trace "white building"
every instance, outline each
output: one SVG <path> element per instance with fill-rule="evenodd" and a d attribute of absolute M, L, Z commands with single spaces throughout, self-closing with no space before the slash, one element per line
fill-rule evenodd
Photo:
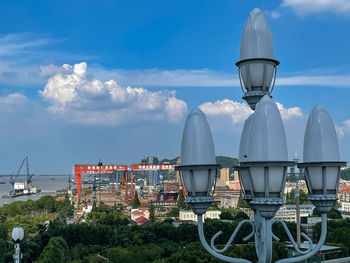
<path fill-rule="evenodd" d="M 197 221 L 197 215 L 196 215 L 191 211 L 193 210 L 180 210 L 179 213 L 179 219 L 182 220 L 186 220 Z M 217 210 L 207 210 L 205 214 L 204 215 L 203 219 L 209 218 L 212 219 L 220 219 L 220 217 L 221 211 Z"/>
<path fill-rule="evenodd" d="M 350 202 L 341 202 L 341 208 L 342 210 L 340 211 L 345 212 L 350 212 Z"/>
<path fill-rule="evenodd" d="M 280 208 L 276 213 L 275 218 L 278 218 L 288 222 L 296 222 L 296 205 L 284 205 L 280 207 Z M 307 217 L 311 215 L 312 215 L 315 206 L 311 204 L 307 204 L 305 205 L 300 205 L 300 217 L 303 218 Z"/>

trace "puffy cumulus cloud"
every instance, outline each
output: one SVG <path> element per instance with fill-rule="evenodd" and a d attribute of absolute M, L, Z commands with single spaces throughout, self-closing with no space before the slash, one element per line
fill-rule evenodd
<path fill-rule="evenodd" d="M 0 96 L 0 109 L 6 111 L 13 111 L 17 110 L 22 109 L 25 107 L 28 101 L 27 97 L 24 95 L 20 93 L 14 93 L 3 96 Z"/>
<path fill-rule="evenodd" d="M 291 7 L 295 12 L 297 14 L 301 16 L 302 16 L 319 13 L 324 12 L 330 12 L 338 14 L 343 14 L 350 13 L 350 1 L 348 0 L 283 0 L 281 6 L 287 7 Z"/>
<path fill-rule="evenodd" d="M 341 126 L 335 125 L 336 131 L 338 135 L 339 138 L 342 138 L 345 134 L 350 133 L 350 120 L 346 120 L 344 121 L 343 121 Z"/>
<path fill-rule="evenodd" d="M 285 120 L 292 119 L 290 118 L 302 117 L 303 115 L 302 111 L 300 107 L 297 107 L 285 108 L 282 103 L 276 102 L 277 106 L 280 111 L 281 115 L 281 117 Z"/>
<path fill-rule="evenodd" d="M 206 114 L 210 116 L 229 116 L 233 123 L 237 123 L 242 122 L 247 119 L 249 115 L 253 112 L 250 108 L 248 104 L 234 101 L 227 99 L 222 100 L 214 102 L 207 102 L 201 105 L 200 106 L 201 110 Z M 277 106 L 280 111 L 282 119 L 287 120 L 294 118 L 302 117 L 303 115 L 301 108 L 297 107 L 286 108 L 280 103 L 276 102 Z"/>
<path fill-rule="evenodd" d="M 213 102 L 215 103 L 209 102 L 207 102 L 201 105 L 200 104 L 200 109 L 206 114 L 210 116 L 229 116 L 234 124 L 243 121 L 253 112 L 250 108 L 248 104 L 236 102 L 228 99 L 224 99 L 224 100 Z"/>
<path fill-rule="evenodd" d="M 171 91 L 165 90 L 153 92 L 143 88 L 122 87 L 113 79 L 105 82 L 94 78 L 89 74 L 87 74 L 87 64 L 84 62 L 72 66 L 65 64 L 60 68 L 53 66 L 42 68 L 43 74 L 55 73 L 49 79 L 44 89 L 39 92 L 42 97 L 50 103 L 49 111 L 64 118 L 69 121 L 90 124 L 113 125 L 118 125 L 128 121 L 133 122 L 136 120 L 168 120 L 171 122 L 177 122 L 182 118 L 187 111 L 187 104 L 176 97 L 175 91 Z"/>

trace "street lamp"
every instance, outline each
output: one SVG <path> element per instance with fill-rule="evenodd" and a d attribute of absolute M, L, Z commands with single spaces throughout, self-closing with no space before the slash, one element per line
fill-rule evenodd
<path fill-rule="evenodd" d="M 257 102 L 265 95 L 271 96 L 274 87 L 279 61 L 274 59 L 274 50 L 271 32 L 265 14 L 256 7 L 249 15 L 242 34 L 240 54 L 240 59 L 236 64 L 238 70 L 241 87 L 244 94 L 243 99 L 247 101 L 247 102 L 254 111 Z"/>
<path fill-rule="evenodd" d="M 337 192 L 339 180 L 340 168 L 347 164 L 340 161 L 337 137 L 335 131 L 334 125 L 328 113 L 321 106 L 316 106 L 310 114 L 304 138 L 304 162 L 298 164 L 298 168 L 304 168 L 306 181 L 310 195 L 309 199 L 320 213 L 322 218 L 320 240 L 315 246 L 309 237 L 302 232 L 301 236 L 309 242 L 309 248 L 301 251 L 285 224 L 281 219 L 273 219 L 278 209 L 284 202 L 284 191 L 287 173 L 287 168 L 295 165 L 295 161 L 288 161 L 288 153 L 285 132 L 279 109 L 271 96 L 276 70 L 278 63 L 273 57 L 273 47 L 271 35 L 265 15 L 258 9 L 254 9 L 250 14 L 243 33 L 241 51 L 241 59 L 238 63 L 240 79 L 247 91 L 243 97 L 255 111 L 245 122 L 240 142 L 238 171 L 245 199 L 254 212 L 254 221 L 244 220 L 239 223 L 224 248 L 220 249 L 215 247 L 215 240 L 222 232 L 220 231 L 213 236 L 209 245 L 204 237 L 203 224 L 203 216 L 213 200 L 213 195 L 217 170 L 220 166 L 215 164 L 215 151 L 211 132 L 205 115 L 197 108 L 191 111 L 186 120 L 182 138 L 181 153 L 182 165 L 175 168 L 180 172 L 182 182 L 188 193 L 186 200 L 198 218 L 198 229 L 200 240 L 204 247 L 209 253 L 223 261 L 238 263 L 249 263 L 250 261 L 243 259 L 229 257 L 221 254 L 228 249 L 243 224 L 248 223 L 252 226 L 252 232 L 244 238 L 245 242 L 254 236 L 256 251 L 259 263 L 270 263 L 272 259 L 272 239 L 279 240 L 272 232 L 272 224 L 277 222 L 281 223 L 296 251 L 301 255 L 296 257 L 278 260 L 277 263 L 288 263 L 304 261 L 317 253 L 325 241 L 327 229 L 327 214 L 337 199 Z"/>
<path fill-rule="evenodd" d="M 20 263 L 21 261 L 22 255 L 20 252 L 20 245 L 19 243 L 23 240 L 24 236 L 24 231 L 22 227 L 14 227 L 12 231 L 12 238 L 15 243 L 15 252 L 13 256 L 14 262 L 16 263 Z"/>
<path fill-rule="evenodd" d="M 181 166 L 177 166 L 177 170 L 181 171 L 181 178 L 188 194 L 186 201 L 196 214 L 202 215 L 214 200 L 211 194 L 212 189 L 215 185 L 214 181 L 216 180 L 217 170 L 220 166 L 216 164 L 214 145 L 211 132 L 205 114 L 198 108 L 194 108 L 188 116 L 186 120 L 182 138 L 181 157 Z"/>
<path fill-rule="evenodd" d="M 345 166 L 347 164 L 340 161 L 340 157 L 336 132 L 331 118 L 326 110 L 317 104 L 310 114 L 307 125 L 304 141 L 304 148 L 303 152 L 304 156 L 304 163 L 299 164 L 299 167 L 304 168 L 305 172 L 305 177 L 310 195 L 309 200 L 315 205 L 317 210 L 321 213 L 328 213 L 337 199 L 337 193 L 339 181 L 339 175 L 341 166 Z"/>

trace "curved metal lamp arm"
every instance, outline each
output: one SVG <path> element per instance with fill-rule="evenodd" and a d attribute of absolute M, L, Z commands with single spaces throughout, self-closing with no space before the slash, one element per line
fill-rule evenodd
<path fill-rule="evenodd" d="M 217 249 L 214 244 L 217 237 L 223 233 L 222 231 L 219 231 L 212 237 L 211 242 L 211 248 L 215 251 L 219 253 L 225 252 L 231 244 L 241 227 L 244 223 L 249 223 L 252 227 L 252 231 L 249 235 L 242 239 L 245 241 L 249 240 L 254 234 L 255 232 L 255 228 L 253 222 L 250 222 L 252 221 L 246 219 L 240 222 L 235 229 L 229 240 L 223 249 Z"/>
<path fill-rule="evenodd" d="M 307 254 L 311 250 L 313 245 L 312 241 L 306 234 L 302 233 L 301 234 L 309 243 L 309 247 L 308 249 L 304 251 L 300 250 L 295 241 L 287 226 L 283 220 L 279 219 L 273 219 L 271 223 L 273 224 L 277 222 L 281 223 L 284 229 L 288 236 L 288 237 L 292 244 L 294 248 L 298 253 L 303 254 Z"/>
<path fill-rule="evenodd" d="M 251 261 L 243 259 L 227 257 L 218 253 L 210 247 L 205 238 L 203 228 L 203 219 L 202 215 L 199 214 L 197 217 L 198 222 L 198 231 L 201 243 L 208 252 L 215 257 L 223 261 L 234 263 L 252 263 Z"/>
<path fill-rule="evenodd" d="M 300 262 L 305 260 L 316 254 L 320 249 L 324 243 L 326 239 L 327 231 L 327 213 L 322 213 L 321 216 L 322 220 L 321 227 L 321 236 L 319 241 L 317 245 L 311 250 L 306 254 L 301 256 L 291 258 L 283 259 L 277 261 L 274 263 L 289 263 Z"/>

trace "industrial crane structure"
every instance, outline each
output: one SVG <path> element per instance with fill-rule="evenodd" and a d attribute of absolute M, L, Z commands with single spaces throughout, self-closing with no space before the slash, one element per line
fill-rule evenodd
<path fill-rule="evenodd" d="M 95 175 L 108 174 L 115 175 L 117 176 L 115 184 L 111 183 L 114 185 L 118 193 L 118 191 L 124 188 L 125 198 L 125 202 L 133 201 L 134 193 L 134 185 L 133 181 L 134 172 L 143 171 L 154 171 L 155 173 L 154 185 L 158 185 L 158 174 L 159 170 L 175 170 L 175 165 L 166 164 L 160 165 L 132 165 L 129 167 L 126 165 L 118 165 L 114 164 L 106 165 L 102 165 L 102 163 L 96 164 L 76 164 L 74 167 L 74 171 L 76 179 L 77 194 L 78 198 L 78 202 L 80 203 L 81 192 L 82 182 L 82 174 L 91 174 Z M 128 186 L 130 183 L 130 189 Z M 128 193 L 129 188 L 130 190 Z"/>
<path fill-rule="evenodd" d="M 33 174 L 30 174 L 29 171 L 29 167 L 28 156 L 26 156 L 26 165 L 27 175 L 26 186 L 24 187 L 29 188 L 31 187 L 32 179 Z"/>
<path fill-rule="evenodd" d="M 10 193 L 10 195 L 14 195 L 15 193 L 15 183 L 20 172 L 22 168 L 24 163 L 26 160 L 26 158 L 24 158 L 21 163 L 18 169 L 16 174 L 12 173 L 10 176 L 10 182 L 12 186 Z"/>
<path fill-rule="evenodd" d="M 32 180 L 33 174 L 30 174 L 29 170 L 29 166 L 28 157 L 26 156 L 22 161 L 18 169 L 17 169 L 16 173 L 13 172 L 10 176 L 10 183 L 12 186 L 9 195 L 2 196 L 6 198 L 10 197 L 14 197 L 22 195 L 27 195 L 36 194 L 37 192 L 37 188 L 32 186 Z M 18 174 L 19 175 L 23 167 L 25 162 L 26 162 L 26 180 L 22 183 L 17 183 Z"/>

